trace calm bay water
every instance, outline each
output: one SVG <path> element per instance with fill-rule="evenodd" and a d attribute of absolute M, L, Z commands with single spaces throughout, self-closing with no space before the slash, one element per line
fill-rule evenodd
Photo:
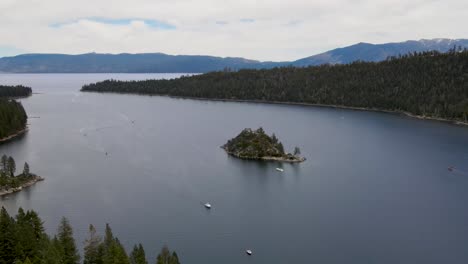
<path fill-rule="evenodd" d="M 151 262 L 164 244 L 177 251 L 183 263 L 199 264 L 212 263 L 448 263 L 468 263 L 468 128 L 438 122 L 424 121 L 389 114 L 311 107 L 202 101 L 131 95 L 79 93 L 82 84 L 111 78 L 124 80 L 173 77 L 178 75 L 146 74 L 39 74 L 27 75 L 0 74 L 0 84 L 28 84 L 37 94 L 22 101 L 29 116 L 30 131 L 24 137 L 0 146 L 0 153 L 14 156 L 19 166 L 26 160 L 34 173 L 44 176 L 46 180 L 25 191 L 0 200 L 0 204 L 13 213 L 20 207 L 38 211 L 49 233 L 54 233 L 61 216 L 67 216 L 74 226 L 77 242 L 81 248 L 91 222 L 102 232 L 107 221 L 128 250 L 136 243 L 142 242 Z M 220 146 L 244 128 L 261 126 L 269 133 L 274 132 L 289 150 L 298 145 L 308 160 L 298 165 L 245 161 L 228 157 Z M 202 204 L 208 201 L 214 206 L 211 211 L 205 210 Z M 255 254 L 249 258 L 244 252 L 249 247 Z M 279 166 L 285 168 L 283 174 L 274 170 Z M 447 166 L 454 166 L 458 169 L 449 173 Z"/>

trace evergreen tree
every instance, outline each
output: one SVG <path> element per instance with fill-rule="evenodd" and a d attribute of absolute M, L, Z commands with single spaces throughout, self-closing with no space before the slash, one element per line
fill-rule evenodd
<path fill-rule="evenodd" d="M 112 263 L 113 259 L 111 250 L 113 245 L 114 237 L 112 231 L 109 224 L 107 223 L 106 223 L 104 240 L 101 248 L 102 254 L 103 263 L 108 264 Z"/>
<path fill-rule="evenodd" d="M 8 165 L 8 157 L 4 154 L 1 158 L 1 167 L 2 173 L 6 173 L 5 174 L 9 172 Z"/>
<path fill-rule="evenodd" d="M 280 153 L 284 153 L 284 148 L 282 143 L 280 141 L 277 145 L 277 147 L 280 152 Z"/>
<path fill-rule="evenodd" d="M 113 245 L 113 249 L 112 251 L 114 252 L 113 261 L 114 264 L 130 264 L 129 259 L 125 250 L 123 246 L 120 242 L 118 238 L 115 238 Z"/>
<path fill-rule="evenodd" d="M 43 234 L 44 239 L 41 241 L 39 253 L 38 260 L 34 260 L 34 263 L 47 264 L 61 264 L 61 256 L 60 249 L 57 241 L 55 244 L 54 240 L 50 240 L 46 234 Z"/>
<path fill-rule="evenodd" d="M 23 209 L 20 208 L 16 217 L 16 235 L 15 233 L 17 239 L 15 249 L 15 254 L 17 258 L 23 260 L 30 257 L 33 258 L 38 255 L 38 246 L 40 238 L 37 238 L 35 232 L 30 213 L 25 213 Z"/>
<path fill-rule="evenodd" d="M 140 243 L 137 247 L 137 245 L 135 245 L 130 255 L 130 264 L 148 264 L 147 260 L 146 259 L 145 252 L 143 247 Z"/>
<path fill-rule="evenodd" d="M 30 176 L 30 172 L 29 165 L 27 162 L 25 162 L 23 170 L 23 175 L 26 176 Z"/>
<path fill-rule="evenodd" d="M 86 239 L 84 249 L 84 264 L 101 264 L 102 262 L 102 257 L 100 254 L 101 238 L 97 235 L 95 227 L 91 224 L 89 227 L 89 237 Z"/>
<path fill-rule="evenodd" d="M 171 253 L 167 246 L 164 246 L 161 251 L 159 255 L 157 257 L 156 264 L 180 264 L 177 254 L 175 252 Z"/>
<path fill-rule="evenodd" d="M 55 236 L 50 240 L 49 240 L 44 251 L 43 258 L 44 261 L 40 264 L 63 264 L 64 262 L 62 261 L 63 255 L 62 251 L 63 251 L 57 236 Z"/>
<path fill-rule="evenodd" d="M 296 146 L 294 149 L 294 153 L 293 151 L 294 155 L 296 155 L 296 156 L 301 154 L 300 148 Z"/>
<path fill-rule="evenodd" d="M 273 132 L 271 139 L 272 137 L 272 142 L 273 144 L 277 144 L 279 140 L 278 139 L 274 133 Z"/>
<path fill-rule="evenodd" d="M 111 229 L 109 224 L 106 224 L 105 234 L 102 251 L 103 253 L 103 264 L 128 264 L 129 260 L 125 250 L 118 239 L 114 237 Z"/>
<path fill-rule="evenodd" d="M 180 264 L 177 253 L 175 251 L 172 253 L 171 262 L 169 263 L 174 264 Z"/>
<path fill-rule="evenodd" d="M 14 262 L 16 258 L 15 249 L 16 242 L 15 229 L 15 223 L 14 219 L 10 217 L 8 213 L 4 207 L 0 211 L 0 264 L 9 264 Z"/>
<path fill-rule="evenodd" d="M 16 166 L 15 161 L 12 156 L 8 157 L 8 171 L 11 177 L 14 177 L 14 175 L 16 171 Z"/>
<path fill-rule="evenodd" d="M 38 214 L 34 211 L 28 211 L 26 214 L 26 216 L 30 224 L 33 227 L 34 237 L 37 241 L 38 240 L 44 237 L 45 233 L 45 229 L 44 229 L 42 220 L 39 218 Z"/>
<path fill-rule="evenodd" d="M 161 251 L 157 257 L 157 259 L 156 264 L 169 264 L 171 259 L 171 255 L 169 250 L 167 246 L 164 246 L 161 250 Z"/>
<path fill-rule="evenodd" d="M 72 228 L 67 219 L 63 217 L 60 224 L 58 231 L 58 240 L 57 240 L 61 250 L 61 262 L 64 264 L 78 264 L 80 259 L 75 243 L 73 236 L 73 232 Z"/>

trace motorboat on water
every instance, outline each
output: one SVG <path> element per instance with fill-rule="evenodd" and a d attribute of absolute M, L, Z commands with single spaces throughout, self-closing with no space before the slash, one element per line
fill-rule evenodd
<path fill-rule="evenodd" d="M 284 169 L 280 168 L 276 168 L 276 170 L 280 172 L 284 172 Z"/>
<path fill-rule="evenodd" d="M 210 209 L 211 209 L 211 204 L 210 203 L 206 203 L 204 204 L 205 208 Z"/>
<path fill-rule="evenodd" d="M 253 254 L 252 250 L 248 249 L 246 251 L 247 256 L 248 255 L 252 255 Z"/>

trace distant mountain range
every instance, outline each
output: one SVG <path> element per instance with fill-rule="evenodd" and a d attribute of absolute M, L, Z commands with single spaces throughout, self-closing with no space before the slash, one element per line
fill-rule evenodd
<path fill-rule="evenodd" d="M 433 50 L 441 52 L 446 52 L 450 49 L 456 47 L 468 48 L 468 39 L 421 39 L 423 40 L 416 41 L 412 40 L 403 42 L 395 43 L 378 44 L 360 43 L 346 47 L 336 49 L 292 62 L 294 66 L 304 66 L 326 64 L 326 63 L 335 64 L 345 64 L 360 60 L 361 61 L 373 61 L 375 62 L 384 60 L 391 56 L 405 55 L 411 52 L 419 52 Z"/>
<path fill-rule="evenodd" d="M 344 64 L 356 61 L 379 61 L 384 60 L 390 56 L 396 56 L 416 52 L 434 50 L 445 52 L 454 47 L 468 48 L 468 39 L 424 39 L 417 41 L 409 41 L 397 43 L 375 44 L 361 43 L 328 51 L 320 54 L 289 62 L 264 62 L 240 58 L 226 58 L 210 56 L 178 55 L 169 55 L 161 53 L 127 54 L 101 54 L 91 53 L 79 55 L 51 54 L 29 54 L 0 58 L 0 72 L 25 73 L 201 73 L 221 70 L 228 68 L 236 70 L 246 68 L 252 69 L 269 68 L 292 65 L 300 67 L 325 64 Z"/>

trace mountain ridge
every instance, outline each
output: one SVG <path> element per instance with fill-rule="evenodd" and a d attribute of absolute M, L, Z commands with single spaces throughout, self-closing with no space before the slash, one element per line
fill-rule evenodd
<path fill-rule="evenodd" d="M 211 71 L 249 69 L 265 69 L 286 66 L 306 67 L 327 64 L 347 64 L 356 61 L 381 61 L 392 56 L 404 55 L 409 53 L 433 50 L 446 53 L 449 49 L 456 47 L 468 48 L 468 39 L 455 39 L 437 38 L 435 39 L 425 39 L 376 44 L 361 42 L 348 46 L 334 49 L 311 56 L 292 61 L 277 62 L 253 60 L 240 57 L 221 57 L 206 55 L 171 55 L 159 52 L 151 53 L 123 53 L 115 54 L 94 52 L 74 55 L 55 53 L 32 53 L 0 58 L 0 72 L 23 73 L 202 73 Z"/>

